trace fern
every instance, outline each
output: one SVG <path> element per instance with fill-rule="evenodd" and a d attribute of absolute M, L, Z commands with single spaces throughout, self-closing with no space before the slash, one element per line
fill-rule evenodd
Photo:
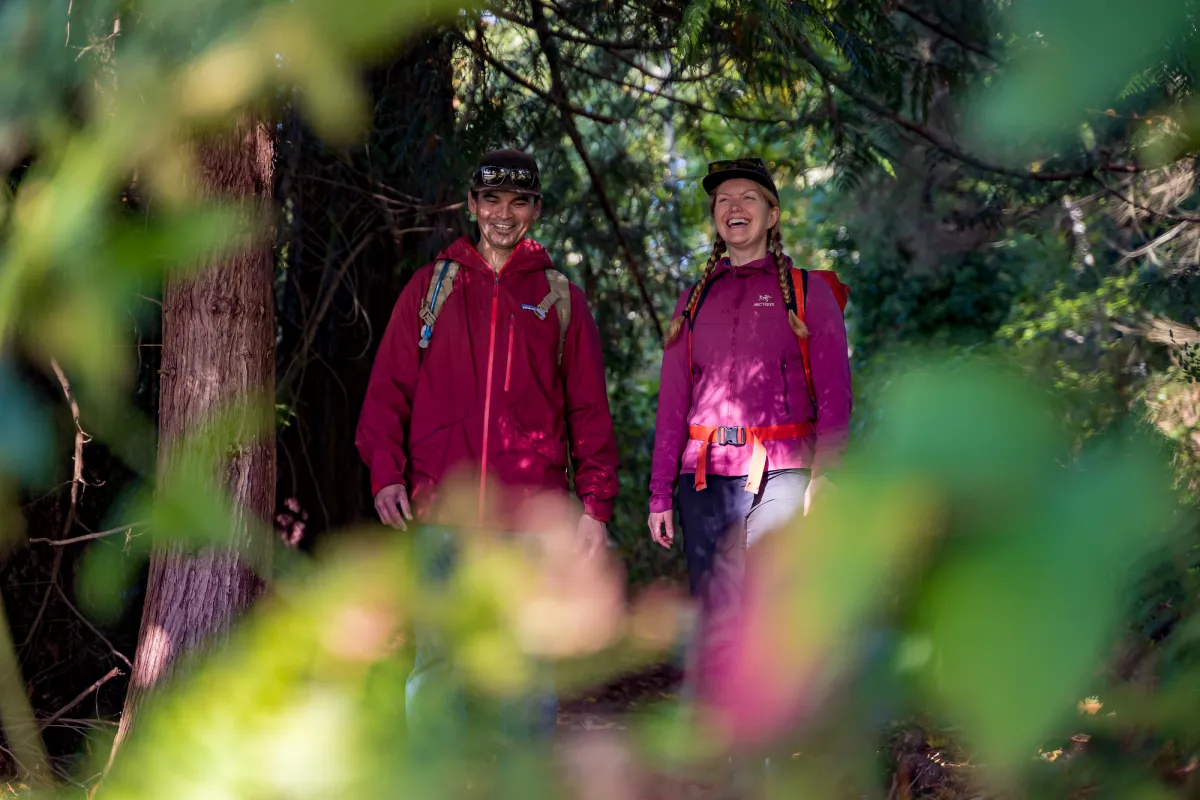
<path fill-rule="evenodd" d="M 680 46 L 687 53 L 693 53 L 700 40 L 700 36 L 705 26 L 711 19 L 716 0 L 692 0 L 684 12 L 680 29 Z"/>
<path fill-rule="evenodd" d="M 873 173 L 881 168 L 878 154 L 873 145 L 860 136 L 854 135 L 843 149 L 835 154 L 832 163 L 835 175 L 834 180 L 835 184 L 840 191 L 851 192 L 858 190 Z"/>
<path fill-rule="evenodd" d="M 1121 101 L 1125 101 L 1137 95 L 1142 94 L 1158 87 L 1163 74 L 1163 64 L 1156 64 L 1132 76 L 1118 96 Z"/>

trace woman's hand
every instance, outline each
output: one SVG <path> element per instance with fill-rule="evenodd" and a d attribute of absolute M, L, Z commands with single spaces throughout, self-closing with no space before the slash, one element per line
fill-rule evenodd
<path fill-rule="evenodd" d="M 664 512 L 653 512 L 649 515 L 648 524 L 653 541 L 665 548 L 670 549 L 674 540 L 673 517 L 673 510 L 668 510 Z"/>

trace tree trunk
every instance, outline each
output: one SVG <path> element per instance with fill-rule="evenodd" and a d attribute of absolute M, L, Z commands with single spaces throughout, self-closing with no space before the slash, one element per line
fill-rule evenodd
<path fill-rule="evenodd" d="M 173 457 L 174 443 L 220 409 L 252 393 L 274 393 L 273 246 L 269 236 L 192 279 L 169 279 L 164 289 L 161 396 L 159 410 L 159 472 L 164 475 Z M 246 559 L 255 517 L 262 523 L 268 521 L 274 504 L 275 448 L 273 433 L 255 438 L 252 445 L 232 451 L 222 463 L 222 477 L 238 512 L 228 547 L 191 555 L 172 545 L 153 552 L 132 677 L 113 753 L 127 734 L 143 699 L 166 675 L 181 654 L 192 651 L 224 633 L 236 615 L 260 593 L 264 582 L 249 567 Z M 270 125 L 243 119 L 232 132 L 202 146 L 199 156 L 201 191 L 206 197 L 249 200 L 268 210 L 272 201 L 274 145 Z"/>

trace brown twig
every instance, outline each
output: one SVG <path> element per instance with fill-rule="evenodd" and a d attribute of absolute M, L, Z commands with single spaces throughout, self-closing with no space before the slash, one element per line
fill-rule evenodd
<path fill-rule="evenodd" d="M 1042 172 L 1004 167 L 989 163 L 963 150 L 944 135 L 931 128 L 916 122 L 886 107 L 839 76 L 834 65 L 822 58 L 805 41 L 796 41 L 794 45 L 796 52 L 814 68 L 824 81 L 834 86 L 859 104 L 878 116 L 891 121 L 957 160 L 982 171 L 1014 178 L 1046 183 L 1061 182 L 1094 176 L 1099 172 L 1137 174 L 1146 170 L 1136 165 L 1106 163 L 1072 171 Z"/>
<path fill-rule="evenodd" d="M 613 50 L 647 52 L 660 52 L 670 49 L 663 45 L 648 45 L 637 42 L 623 42 L 599 39 L 591 36 L 573 34 L 560 30 L 553 30 L 547 29 L 547 35 L 563 40 L 608 50 Z M 503 19 L 531 30 L 536 30 L 535 22 L 524 19 L 513 13 L 494 8 L 489 8 L 488 13 L 498 18 Z M 539 12 L 535 12 L 535 16 L 540 16 Z"/>
<path fill-rule="evenodd" d="M 603 124 L 619 124 L 617 119 L 593 112 L 571 104 L 565 97 L 561 99 L 529 82 L 486 52 L 481 41 L 474 42 L 459 33 L 459 38 L 476 52 L 477 56 L 518 85 L 552 103 L 561 107 L 573 114 L 584 117 Z"/>
<path fill-rule="evenodd" d="M 897 0 L 894 4 L 894 8 L 929 29 L 943 36 L 966 50 L 988 59 L 995 63 L 1000 64 L 999 60 L 984 48 L 980 46 L 967 41 L 963 38 L 943 25 L 939 21 L 925 15 L 913 9 L 902 0 Z"/>
<path fill-rule="evenodd" d="M 1183 213 L 1159 211 L 1136 201 L 1104 182 L 1100 176 L 1092 175 L 1093 179 L 1102 187 L 1104 191 L 1125 204 L 1143 211 L 1156 217 L 1173 221 L 1191 223 L 1200 222 L 1200 215 Z"/>
<path fill-rule="evenodd" d="M 131 532 L 134 527 L 138 527 L 145 523 L 134 523 L 105 531 L 96 532 L 81 536 L 65 539 L 34 538 L 29 540 L 30 543 L 41 543 L 56 547 L 61 547 L 81 542 L 102 538 L 124 532 Z"/>
<path fill-rule="evenodd" d="M 624 81 L 579 65 L 572 65 L 572 69 L 594 78 L 649 95 L 711 115 L 744 122 L 766 124 L 788 124 L 806 127 L 814 122 L 827 119 L 824 115 L 811 120 L 800 118 L 766 118 L 739 114 L 735 112 L 725 112 L 705 106 L 701 103 L 683 98 L 658 90 Z"/>
<path fill-rule="evenodd" d="M 602 180 L 589 155 L 567 101 L 567 92 L 562 79 L 556 44 L 548 36 L 541 6 L 534 2 L 532 6 L 537 34 L 548 63 L 552 83 L 551 98 L 559 108 L 565 131 L 584 165 L 603 210 L 613 228 L 657 335 L 660 340 L 663 333 L 661 323 L 635 257 Z"/>
<path fill-rule="evenodd" d="M 305 361 L 315 339 L 317 331 L 321 324 L 336 293 L 350 266 L 361 253 L 375 238 L 374 232 L 364 235 L 342 262 L 335 279 L 321 298 L 313 315 L 307 322 L 299 352 L 289 365 L 288 370 L 278 384 L 285 388 L 294 377 L 296 368 Z"/>
<path fill-rule="evenodd" d="M 1110 323 L 1112 328 L 1126 335 L 1139 336 L 1157 344 L 1177 345 L 1200 344 L 1200 331 L 1172 320 L 1151 315 L 1145 315 L 1135 323 L 1129 324 L 1115 321 Z"/>
<path fill-rule="evenodd" d="M 73 474 L 70 493 L 70 502 L 60 539 L 67 537 L 75 523 L 79 498 L 86 484 L 82 477 L 83 467 L 83 448 L 90 439 L 81 427 L 79 407 L 67 377 L 56 359 L 51 359 L 51 366 L 59 381 L 63 392 L 70 408 L 76 431 L 74 442 L 73 465 Z M 63 550 L 56 550 L 48 586 L 42 600 L 36 616 L 19 648 L 23 649 L 29 644 L 38 629 L 46 611 L 52 589 L 57 585 L 57 580 L 61 567 Z"/>
<path fill-rule="evenodd" d="M 111 641 L 89 621 L 69 599 L 60 587 L 56 583 L 51 587 L 59 594 L 60 598 L 85 626 L 110 648 L 111 653 L 121 661 L 131 670 L 133 666 L 131 661 L 113 645 Z"/>
<path fill-rule="evenodd" d="M 40 729 L 44 730 L 58 720 L 65 714 L 73 709 L 110 680 L 123 674 L 119 667 L 113 667 L 110 671 L 79 694 L 72 700 L 49 717 L 40 723 Z"/>

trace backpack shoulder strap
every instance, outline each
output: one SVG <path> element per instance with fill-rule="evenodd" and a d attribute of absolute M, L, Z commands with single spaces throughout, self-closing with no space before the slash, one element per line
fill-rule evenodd
<path fill-rule="evenodd" d="M 788 277 L 792 285 L 792 301 L 786 305 L 789 311 L 794 311 L 802 322 L 806 323 L 806 302 L 808 286 L 808 270 L 793 267 L 789 272 Z M 797 336 L 801 353 L 807 388 L 815 415 L 817 408 L 817 399 L 812 378 L 809 345 L 809 340 L 807 336 Z"/>
<path fill-rule="evenodd" d="M 685 325 L 687 329 L 687 348 L 689 371 L 690 376 L 692 369 L 692 334 L 695 320 L 705 299 L 715 283 L 727 273 L 723 272 L 712 277 L 703 288 L 693 307 L 690 316 L 685 308 L 684 313 Z M 689 306 L 691 297 L 699 287 L 699 281 L 689 290 Z"/>
<path fill-rule="evenodd" d="M 539 306 L 543 314 L 547 314 L 551 306 L 555 308 L 559 323 L 560 332 L 558 352 L 558 363 L 561 367 L 566 335 L 571 322 L 571 306 L 570 283 L 566 276 L 554 269 L 545 269 L 545 274 L 549 284 L 549 293 Z"/>
<path fill-rule="evenodd" d="M 437 318 L 452 290 L 460 265 L 453 260 L 443 259 L 435 263 L 432 278 L 421 306 L 419 315 L 423 323 L 418 344 L 421 349 L 428 348 Z"/>
<path fill-rule="evenodd" d="M 723 272 L 714 276 L 706 284 L 700 294 L 693 309 L 691 316 L 688 320 L 688 325 L 692 324 L 709 292 L 717 281 L 727 273 Z M 693 293 L 698 287 L 697 283 L 692 289 Z"/>

